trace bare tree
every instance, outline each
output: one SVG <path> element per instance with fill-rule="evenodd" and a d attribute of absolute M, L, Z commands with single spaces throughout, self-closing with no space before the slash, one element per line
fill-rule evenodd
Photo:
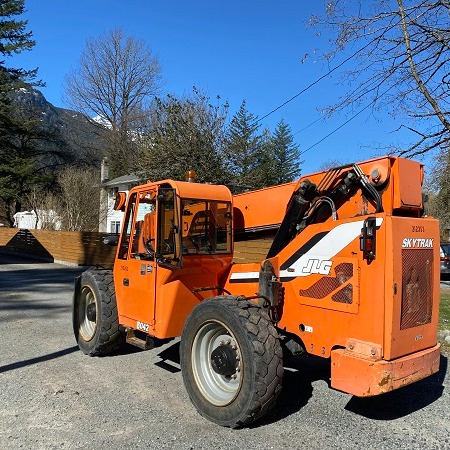
<path fill-rule="evenodd" d="M 450 228 L 450 152 L 446 151 L 441 151 L 436 157 L 431 172 L 429 173 L 424 185 L 424 191 L 428 197 L 428 201 L 426 205 L 426 213 L 439 219 L 440 222 L 441 234 L 443 234 L 445 230 Z"/>
<path fill-rule="evenodd" d="M 99 174 L 93 170 L 69 167 L 59 174 L 58 180 L 61 190 L 61 196 L 60 209 L 58 213 L 62 223 L 62 229 L 69 231 L 94 231 L 98 230 L 99 221 L 100 191 Z"/>
<path fill-rule="evenodd" d="M 115 29 L 95 39 L 89 39 L 78 63 L 78 67 L 67 75 L 65 81 L 66 101 L 74 108 L 84 113 L 89 117 L 97 116 L 104 125 L 111 129 L 110 167 L 112 174 L 116 176 L 126 173 L 132 167 L 134 150 L 132 135 L 141 120 L 141 115 L 153 97 L 159 90 L 161 82 L 161 70 L 158 58 L 153 55 L 150 49 L 143 40 L 139 40 L 131 36 L 126 37 L 121 29 Z"/>
<path fill-rule="evenodd" d="M 33 188 L 26 198 L 26 202 L 29 207 L 35 214 L 35 228 L 51 230 L 59 229 L 61 223 L 57 212 L 62 210 L 61 197 L 55 193 L 46 191 L 37 187 L 33 187 Z"/>
<path fill-rule="evenodd" d="M 321 163 L 318 169 L 320 171 L 324 171 L 337 167 L 342 166 L 346 164 L 342 160 L 333 158 L 330 158 Z"/>
<path fill-rule="evenodd" d="M 331 36 L 331 50 L 323 55 L 329 62 L 345 50 L 351 52 L 346 61 L 353 60 L 352 68 L 345 73 L 345 79 L 351 87 L 338 103 L 328 107 L 328 114 L 350 107 L 363 107 L 381 108 L 402 119 L 404 127 L 412 132 L 411 143 L 405 148 L 391 148 L 394 153 L 410 156 L 421 154 L 434 149 L 447 148 L 450 135 L 449 106 L 450 66 L 450 31 L 449 26 L 450 2 L 445 0 L 361 0 L 357 1 L 333 0 L 326 3 L 326 11 L 323 17 L 311 17 L 312 25 L 325 29 Z"/>

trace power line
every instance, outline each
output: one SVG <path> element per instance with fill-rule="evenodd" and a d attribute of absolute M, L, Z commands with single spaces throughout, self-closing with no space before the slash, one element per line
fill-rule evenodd
<path fill-rule="evenodd" d="M 371 41 L 364 46 L 359 49 L 335 67 L 311 83 L 299 92 L 292 97 L 257 120 L 256 123 L 260 122 L 292 101 L 304 93 L 317 84 L 322 80 L 338 69 L 347 62 L 356 56 L 360 52 L 369 46 L 373 42 Z"/>
<path fill-rule="evenodd" d="M 372 102 L 371 102 L 347 120 L 325 136 L 302 152 L 301 153 L 302 155 L 311 149 L 318 145 L 336 132 L 342 128 L 359 115 L 370 106 L 374 103 Z"/>
<path fill-rule="evenodd" d="M 373 100 L 355 114 L 332 131 L 315 143 L 306 149 L 305 151 L 301 152 L 302 155 L 311 149 L 318 145 L 336 132 L 342 128 L 358 116 L 367 109 L 376 103 L 377 100 L 382 97 L 390 91 L 395 86 L 391 86 L 391 87 L 387 89 L 379 95 Z"/>
<path fill-rule="evenodd" d="M 322 120 L 324 118 L 320 117 L 319 117 L 301 129 L 292 134 L 294 136 L 298 134 L 307 129 L 316 123 Z M 342 126 L 349 122 L 350 121 L 362 112 L 366 108 L 364 108 L 353 116 L 347 121 L 337 129 L 324 138 L 324 139 L 335 132 L 336 131 Z M 373 82 L 367 86 L 370 88 L 378 83 L 378 81 L 376 77 Z M 382 93 L 379 97 L 381 97 L 387 93 L 391 88 L 386 91 Z M 373 101 L 366 106 L 367 107 L 374 103 L 376 101 Z M 351 101 L 356 101 L 359 97 L 356 98 Z M 378 85 L 381 86 L 381 84 Z"/>
<path fill-rule="evenodd" d="M 323 119 L 324 118 L 320 117 L 315 120 L 314 120 L 304 127 L 292 134 L 292 136 L 295 136 L 303 131 L 307 130 L 307 129 Z M 378 83 L 379 83 L 377 79 L 376 77 L 373 82 L 367 86 L 370 88 Z M 359 97 L 356 98 L 351 101 L 355 101 L 358 100 Z M 382 94 L 383 96 L 387 91 Z M 369 103 L 370 106 L 373 103 Z"/>
<path fill-rule="evenodd" d="M 254 122 L 258 123 L 283 107 L 317 84 L 322 80 L 353 58 L 359 53 L 364 50 L 377 40 L 374 38 L 335 67 L 311 83 L 295 95 Z M 301 153 L 302 155 L 316 146 L 338 131 L 359 115 L 369 107 L 375 103 L 376 99 L 371 102 L 339 126 Z M 318 122 L 322 118 L 320 117 L 305 127 L 293 134 L 295 135 L 303 131 Z M 388 92 L 393 87 L 391 87 L 378 97 L 379 98 Z M 394 24 L 387 28 L 389 30 L 395 27 L 398 24 Z"/>
<path fill-rule="evenodd" d="M 292 134 L 292 136 L 294 136 L 304 131 L 316 123 L 322 120 L 322 117 L 320 117 L 315 120 L 311 122 L 307 125 L 301 129 Z"/>
<path fill-rule="evenodd" d="M 310 84 L 305 88 L 295 95 L 257 120 L 256 123 L 258 123 L 280 109 L 295 99 L 315 85 L 353 58 L 359 53 L 364 50 L 368 47 L 373 43 L 377 41 L 377 36 L 371 40 L 367 44 L 360 48 L 355 52 L 335 67 L 327 72 L 327 73 L 320 77 Z M 386 32 L 396 27 L 400 22 L 399 20 L 398 22 L 390 25 L 385 31 Z"/>

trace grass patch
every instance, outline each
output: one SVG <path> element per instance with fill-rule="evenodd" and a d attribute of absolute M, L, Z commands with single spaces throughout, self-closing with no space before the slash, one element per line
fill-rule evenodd
<path fill-rule="evenodd" d="M 450 292 L 441 291 L 440 300 L 440 306 L 438 328 L 439 331 L 446 330 L 450 330 Z M 450 343 L 441 342 L 441 352 L 449 357 L 450 354 Z"/>
<path fill-rule="evenodd" d="M 440 305 L 439 320 L 438 329 L 441 330 L 450 329 L 450 292 L 441 292 L 440 299 Z"/>

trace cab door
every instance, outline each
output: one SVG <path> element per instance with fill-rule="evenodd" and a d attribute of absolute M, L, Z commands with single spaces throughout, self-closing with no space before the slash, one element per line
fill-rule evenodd
<path fill-rule="evenodd" d="M 131 195 L 129 203 L 114 273 L 120 320 L 121 324 L 146 332 L 151 333 L 154 324 L 155 302 L 155 284 L 157 272 L 157 265 L 155 259 L 156 231 L 156 204 L 157 192 L 156 188 L 150 188 Z"/>

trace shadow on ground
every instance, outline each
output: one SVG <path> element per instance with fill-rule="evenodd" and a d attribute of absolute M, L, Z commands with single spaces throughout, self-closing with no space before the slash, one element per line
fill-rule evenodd
<path fill-rule="evenodd" d="M 346 410 L 371 419 L 380 420 L 394 420 L 406 416 L 427 406 L 441 397 L 444 389 L 443 383 L 448 369 L 448 358 L 441 354 L 440 363 L 440 370 L 435 374 L 418 382 L 379 396 L 364 398 L 352 397 L 346 406 Z"/>
<path fill-rule="evenodd" d="M 50 316 L 54 313 L 66 312 L 71 306 L 71 299 L 74 288 L 74 280 L 84 269 L 80 267 L 69 267 L 52 264 L 47 264 L 30 260 L 16 259 L 12 257 L 16 264 L 26 264 L 25 268 L 3 270 L 0 264 L 0 322 L 9 321 L 26 318 L 39 317 L 45 314 Z M 4 264 L 14 264 L 2 254 L 0 260 Z M 62 300 L 57 302 L 48 299 L 56 297 Z"/>
<path fill-rule="evenodd" d="M 444 388 L 443 384 L 448 368 L 448 360 L 445 356 L 441 355 L 439 372 L 425 379 L 413 384 L 379 396 L 363 398 L 352 396 L 345 407 L 347 411 L 375 420 L 393 420 L 406 416 L 423 408 L 440 398 Z M 329 386 L 330 374 L 330 364 L 328 360 L 313 356 L 307 355 L 292 358 L 286 362 L 283 380 L 283 388 L 277 401 L 276 407 L 265 417 L 249 427 L 256 427 L 273 423 L 298 412 L 306 405 L 313 396 L 313 383 L 324 380 Z M 180 371 L 179 340 L 176 340 L 173 344 L 163 349 L 158 355 L 162 359 L 154 364 L 166 371 L 173 373 Z M 132 353 L 143 350 L 127 345 L 118 353 L 123 354 Z M 156 348 L 166 345 L 170 340 L 156 340 Z"/>
<path fill-rule="evenodd" d="M 313 395 L 313 382 L 322 381 L 329 383 L 330 375 L 330 365 L 328 360 L 310 355 L 300 355 L 285 361 L 284 367 L 283 386 L 275 407 L 265 418 L 249 427 L 256 427 L 276 422 L 300 411 L 309 401 Z"/>
<path fill-rule="evenodd" d="M 50 290 L 58 289 L 62 285 L 71 285 L 73 288 L 74 279 L 85 269 L 60 266 L 55 267 L 53 264 L 45 268 L 38 267 L 30 269 L 16 270 L 0 271 L 0 292 L 19 291 L 29 292 L 38 289 L 43 292 Z"/>
<path fill-rule="evenodd" d="M 2 366 L 0 366 L 0 374 L 9 371 L 40 363 L 58 358 L 68 354 L 73 353 L 79 350 L 78 346 L 73 346 L 66 349 L 58 351 L 45 355 L 25 360 Z"/>

